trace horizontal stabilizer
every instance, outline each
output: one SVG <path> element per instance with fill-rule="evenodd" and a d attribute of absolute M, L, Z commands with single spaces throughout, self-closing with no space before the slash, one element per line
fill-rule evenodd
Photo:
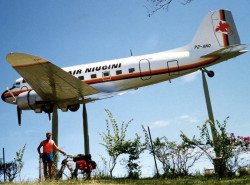
<path fill-rule="evenodd" d="M 229 54 L 232 55 L 232 54 L 236 56 L 237 56 L 246 52 L 247 52 L 249 51 L 244 49 L 248 46 L 246 45 L 241 45 L 239 44 L 237 45 L 228 46 L 224 48 L 218 50 L 202 56 L 200 57 L 202 58 L 219 57 L 225 56 Z"/>

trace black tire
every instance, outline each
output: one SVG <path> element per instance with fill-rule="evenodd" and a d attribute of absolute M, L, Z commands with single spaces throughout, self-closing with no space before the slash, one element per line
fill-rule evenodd
<path fill-rule="evenodd" d="M 69 170 L 68 169 L 66 173 L 65 171 L 66 167 L 65 165 L 61 166 L 60 170 L 56 173 L 55 180 L 71 179 L 73 178 L 67 174 L 69 174 Z"/>
<path fill-rule="evenodd" d="M 73 179 L 77 179 L 78 177 L 77 178 L 78 174 L 78 169 L 76 167 L 73 173 L 71 178 Z"/>
<path fill-rule="evenodd" d="M 53 106 L 55 105 L 51 104 L 46 104 L 42 106 L 42 110 L 46 113 L 52 113 L 53 111 Z"/>
<path fill-rule="evenodd" d="M 213 77 L 214 77 L 214 71 L 208 71 L 207 74 L 210 78 Z"/>
<path fill-rule="evenodd" d="M 79 109 L 80 105 L 79 104 L 75 104 L 73 105 L 69 105 L 68 108 L 70 111 L 75 112 Z"/>

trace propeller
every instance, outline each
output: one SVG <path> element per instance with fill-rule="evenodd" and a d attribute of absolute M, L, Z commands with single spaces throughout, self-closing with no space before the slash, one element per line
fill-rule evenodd
<path fill-rule="evenodd" d="M 48 113 L 49 121 L 50 123 L 51 121 L 51 113 Z"/>
<path fill-rule="evenodd" d="M 18 125 L 21 126 L 21 117 L 22 111 L 17 105 L 17 111 L 18 121 Z"/>

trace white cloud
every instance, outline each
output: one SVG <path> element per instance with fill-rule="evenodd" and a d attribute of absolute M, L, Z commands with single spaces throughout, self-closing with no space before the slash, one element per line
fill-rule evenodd
<path fill-rule="evenodd" d="M 190 74 L 186 75 L 182 78 L 184 82 L 190 82 L 196 79 L 198 75 L 199 73 L 200 75 L 200 71 L 195 71 L 197 72 L 194 72 Z"/>
<path fill-rule="evenodd" d="M 186 119 L 190 117 L 191 116 L 186 115 L 182 115 L 181 117 L 180 115 L 180 119 Z"/>
<path fill-rule="evenodd" d="M 160 120 L 152 122 L 149 126 L 151 128 L 160 128 L 165 127 L 171 124 L 189 124 L 198 123 L 201 121 L 199 120 L 195 117 L 188 115 L 183 115 L 178 117 L 177 117 L 167 121 L 165 120 Z"/>
<path fill-rule="evenodd" d="M 170 123 L 168 121 L 160 120 L 158 121 L 156 121 L 152 123 L 149 127 L 152 128 L 156 128 L 168 126 Z"/>
<path fill-rule="evenodd" d="M 200 121 L 196 118 L 192 116 L 187 115 L 183 115 L 178 118 L 188 123 L 199 123 Z"/>

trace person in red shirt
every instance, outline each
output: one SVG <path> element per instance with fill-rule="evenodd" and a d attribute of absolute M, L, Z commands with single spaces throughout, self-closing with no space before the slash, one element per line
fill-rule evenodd
<path fill-rule="evenodd" d="M 52 173 L 53 155 L 53 148 L 55 148 L 55 149 L 63 154 L 67 154 L 66 153 L 56 146 L 55 142 L 51 139 L 51 133 L 47 131 L 46 136 L 47 139 L 42 141 L 40 144 L 37 149 L 40 157 L 42 158 L 44 167 L 44 176 L 46 181 L 48 176 L 47 173 L 47 166 L 49 169 L 49 175 L 51 180 L 52 178 Z M 43 147 L 43 152 L 41 155 L 40 148 Z"/>

